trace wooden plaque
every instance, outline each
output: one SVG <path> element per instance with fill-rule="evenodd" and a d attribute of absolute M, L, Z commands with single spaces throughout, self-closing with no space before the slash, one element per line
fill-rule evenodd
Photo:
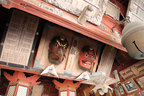
<path fill-rule="evenodd" d="M 35 32 L 36 32 L 39 21 L 39 18 L 29 14 L 22 12 L 23 11 L 14 10 L 9 24 L 8 31 L 7 31 L 3 47 L 2 52 L 0 59 L 0 61 L 2 61 L 10 63 L 17 64 L 25 66 L 28 66 L 28 63 L 32 47 L 34 38 L 35 36 Z"/>
<path fill-rule="evenodd" d="M 120 14 L 120 8 L 111 2 L 109 1 L 107 5 L 107 7 L 105 13 L 110 16 L 117 20 L 119 20 Z"/>
<path fill-rule="evenodd" d="M 119 72 L 123 79 L 127 80 L 128 79 L 135 77 L 135 75 L 131 69 L 132 68 L 127 68 Z"/>
<path fill-rule="evenodd" d="M 95 60 L 96 59 L 95 63 L 94 63 L 89 71 L 89 72 L 92 72 L 93 66 L 97 67 L 98 61 L 97 62 L 98 57 L 97 55 L 99 54 L 97 54 L 100 44 L 94 40 L 90 39 L 86 37 L 83 36 L 80 38 L 75 37 L 73 40 L 72 45 L 70 50 L 67 64 L 66 69 L 67 70 L 73 73 L 74 76 L 77 76 L 86 71 L 87 71 L 89 70 L 85 70 L 82 68 L 80 68 L 79 61 L 80 52 L 81 52 L 83 47 L 85 46 L 89 46 L 93 48 L 94 48 L 96 56 Z"/>
<path fill-rule="evenodd" d="M 127 94 L 130 95 L 136 93 L 137 93 L 141 90 L 140 89 L 133 79 L 129 79 L 127 80 L 123 82 L 122 81 L 122 86 L 123 86 Z"/>
<path fill-rule="evenodd" d="M 68 55 L 70 47 L 72 40 L 72 36 L 73 36 L 71 32 L 68 30 L 64 28 L 58 26 L 45 24 L 44 30 L 42 36 L 39 46 L 35 61 L 34 66 L 34 68 L 41 68 L 43 69 L 47 67 L 48 66 L 52 65 L 53 64 L 49 61 L 48 56 L 49 45 L 52 39 L 56 36 L 64 36 L 67 40 L 69 44 L 69 45 L 66 52 L 64 60 L 59 64 L 55 65 L 57 64 L 54 64 L 57 72 L 59 73 L 63 73 L 63 72 L 65 69 Z"/>
<path fill-rule="evenodd" d="M 27 94 L 28 88 L 24 86 L 18 86 L 18 90 L 17 88 L 18 92 L 17 90 L 17 96 L 27 96 Z"/>
<path fill-rule="evenodd" d="M 126 16 L 129 18 L 130 22 L 143 21 L 144 21 L 144 18 L 143 20 L 144 16 L 144 10 L 143 5 L 144 7 L 144 1 L 142 0 L 129 0 L 128 8 L 127 11 Z"/>
<path fill-rule="evenodd" d="M 139 61 L 131 66 L 128 66 L 130 67 L 123 69 L 125 70 L 122 70 L 119 72 L 123 79 L 127 80 L 128 79 L 133 78 L 140 75 L 144 73 L 144 60 L 140 61 Z"/>

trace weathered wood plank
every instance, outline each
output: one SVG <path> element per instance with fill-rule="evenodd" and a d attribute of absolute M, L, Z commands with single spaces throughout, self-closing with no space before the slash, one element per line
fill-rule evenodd
<path fill-rule="evenodd" d="M 112 66 L 114 62 L 115 57 L 117 50 L 113 47 L 106 45 L 103 52 L 101 57 L 100 64 L 99 64 L 97 72 L 103 71 L 102 72 L 106 73 L 107 76 L 109 76 L 111 72 Z"/>

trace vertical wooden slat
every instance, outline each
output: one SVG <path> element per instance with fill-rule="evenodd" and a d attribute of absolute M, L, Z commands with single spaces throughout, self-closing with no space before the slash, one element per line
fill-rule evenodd
<path fill-rule="evenodd" d="M 92 72 L 95 72 L 98 66 L 98 61 L 100 56 L 101 50 L 102 45 L 99 45 L 96 55 L 96 60 L 94 65 L 93 66 Z"/>
<path fill-rule="evenodd" d="M 99 64 L 97 72 L 103 71 L 102 72 L 106 73 L 106 76 L 109 76 L 111 71 L 112 67 L 115 57 L 117 50 L 113 47 L 106 45 L 103 52 L 101 57 L 100 64 Z"/>

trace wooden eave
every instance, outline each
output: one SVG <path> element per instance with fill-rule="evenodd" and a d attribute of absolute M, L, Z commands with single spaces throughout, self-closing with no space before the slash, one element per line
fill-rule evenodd
<path fill-rule="evenodd" d="M 15 8 L 29 13 L 37 16 L 44 19 L 52 22 L 64 27 L 72 30 L 77 32 L 94 39 L 104 43 L 112 46 L 123 51 L 127 51 L 126 50 L 122 45 L 121 42 L 121 38 L 119 37 L 111 31 L 111 28 L 116 25 L 116 20 L 115 20 L 108 16 L 104 15 L 103 18 L 102 23 L 106 25 L 107 29 L 107 30 L 102 29 L 100 26 L 97 26 L 88 22 L 87 22 L 83 25 L 82 25 L 77 22 L 77 18 L 79 17 L 73 15 L 54 6 L 50 4 L 46 3 L 41 0 L 5 0 L 7 1 L 7 5 L 0 3 L 3 7 L 10 9 L 11 8 Z M 39 4 L 42 4 L 49 7 L 50 8 L 57 9 L 62 11 L 64 15 L 66 15 L 70 18 L 68 19 L 67 19 L 58 15 L 54 13 L 44 9 L 39 6 Z M 114 29 L 120 31 L 123 29 L 119 26 L 118 26 Z"/>
<path fill-rule="evenodd" d="M 39 75 L 41 74 L 41 71 L 38 71 L 34 69 L 32 69 L 20 68 L 5 66 L 7 65 L 1 65 L 0 63 L 0 67 L 1 69 L 5 69 L 15 71 L 24 72 L 32 74 Z M 68 77 L 61 75 L 58 76 L 60 77 L 57 77 L 61 79 L 64 79 L 77 81 L 83 81 L 81 80 L 76 80 L 76 77 Z M 54 78 L 56 78 L 56 76 L 50 74 L 48 75 L 41 75 L 44 76 Z"/>

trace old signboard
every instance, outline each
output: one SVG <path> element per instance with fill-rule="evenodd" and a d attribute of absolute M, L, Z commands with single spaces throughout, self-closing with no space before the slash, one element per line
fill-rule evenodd
<path fill-rule="evenodd" d="M 144 60 L 140 61 L 127 68 L 123 70 L 122 70 L 119 72 L 123 79 L 127 80 L 128 79 L 133 78 L 140 75 L 144 73 L 144 61 L 142 61 Z"/>
<path fill-rule="evenodd" d="M 119 72 L 123 79 L 127 80 L 128 79 L 135 77 L 135 75 L 131 69 L 132 68 L 127 68 Z"/>
<path fill-rule="evenodd" d="M 34 38 L 35 36 L 35 32 L 36 32 L 39 20 L 39 18 L 29 14 L 22 12 L 23 11 L 14 10 L 12 14 L 12 15 L 8 28 L 4 42 L 0 58 L 0 61 L 6 62 L 18 65 L 28 66 L 28 63 L 32 47 Z"/>
<path fill-rule="evenodd" d="M 144 17 L 144 10 L 143 5 L 144 7 L 144 1 L 142 0 L 129 0 L 129 6 L 128 4 L 127 15 L 126 13 L 127 17 L 129 17 L 130 22 L 140 21 L 144 21 L 143 19 Z"/>
<path fill-rule="evenodd" d="M 98 56 L 97 52 L 99 48 L 100 44 L 96 41 L 90 39 L 84 36 L 74 33 L 73 32 L 69 30 L 53 24 L 46 23 L 44 27 L 43 33 L 39 46 L 35 61 L 34 66 L 35 69 L 44 69 L 49 66 L 53 64 L 55 68 L 57 73 L 62 75 L 67 74 L 68 74 L 71 76 L 77 76 L 86 71 L 91 72 L 96 70 L 93 70 L 93 67 L 97 67 L 97 62 L 98 62 L 97 58 Z"/>
<path fill-rule="evenodd" d="M 133 79 L 128 79 L 130 80 L 127 80 L 123 82 L 122 81 L 122 86 L 123 86 L 127 94 L 130 95 L 134 93 L 136 93 L 140 91 L 140 89 Z"/>

